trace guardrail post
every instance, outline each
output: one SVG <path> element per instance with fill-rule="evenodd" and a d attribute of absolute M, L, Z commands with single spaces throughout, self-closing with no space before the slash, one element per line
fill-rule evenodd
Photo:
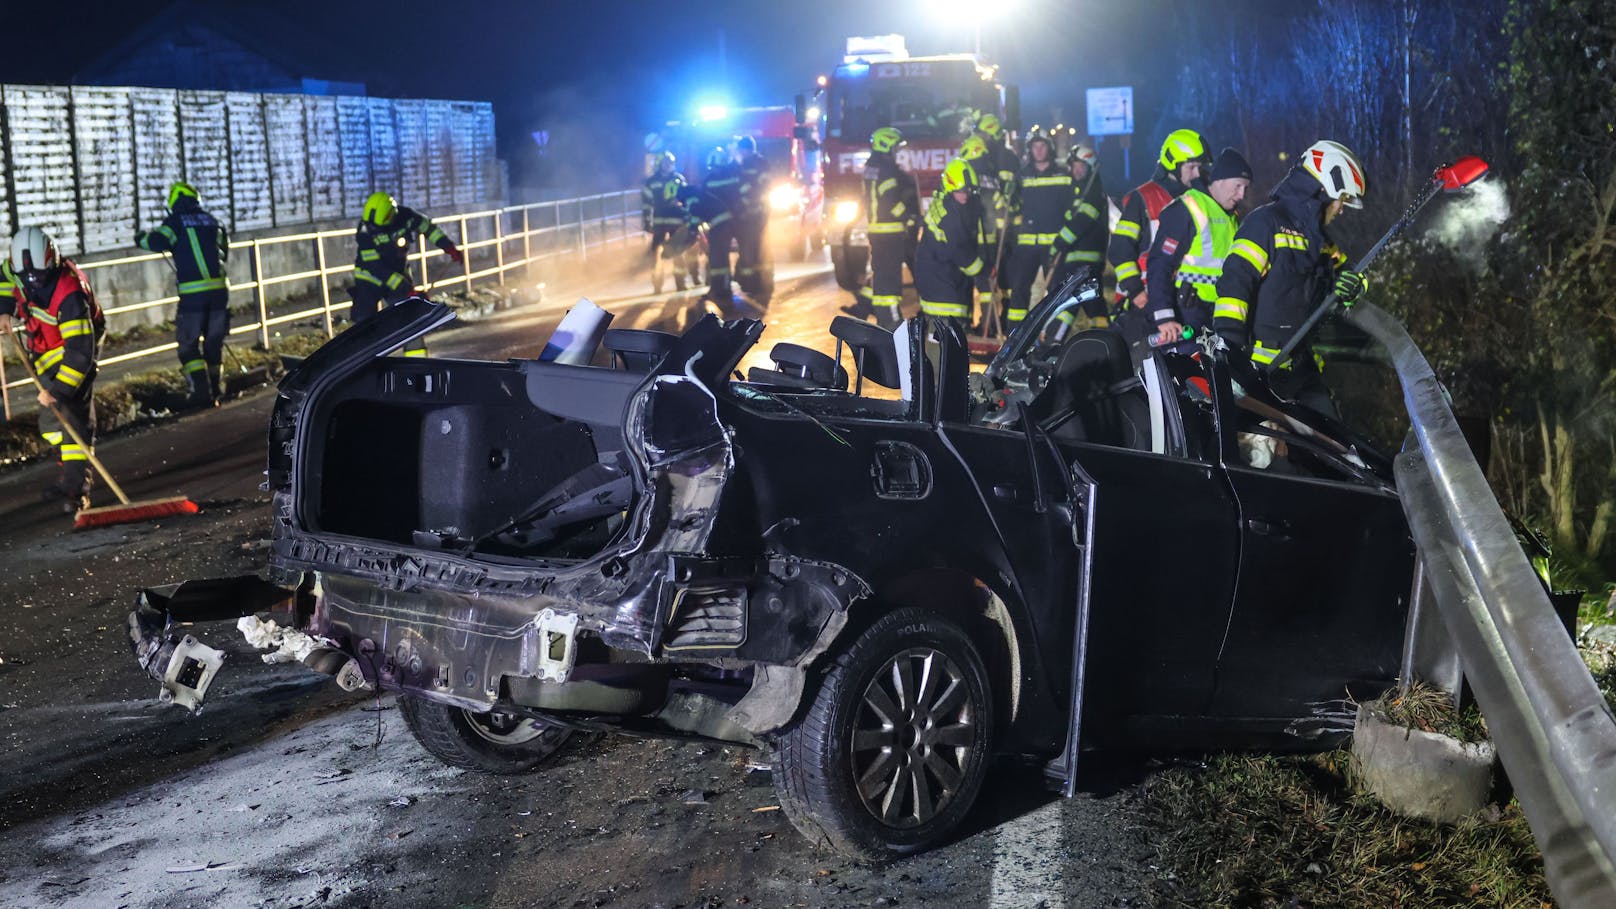
<path fill-rule="evenodd" d="M 317 231 L 314 241 L 317 253 L 317 264 L 321 286 L 324 326 L 328 338 L 334 337 L 334 330 L 331 307 L 331 301 L 327 270 L 327 261 L 324 246 L 324 236 Z"/>
<path fill-rule="evenodd" d="M 8 423 L 12 418 L 10 401 L 4 364 L 6 355 L 4 351 L 0 349 L 0 404 L 3 404 L 4 418 Z"/>
<path fill-rule="evenodd" d="M 503 212 L 497 210 L 494 215 L 494 227 L 497 273 L 499 283 L 503 288 L 506 284 L 503 223 Z"/>
<path fill-rule="evenodd" d="M 469 294 L 472 286 L 472 266 L 470 252 L 463 252 L 461 265 L 463 270 L 466 289 Z M 460 235 L 463 243 L 469 243 L 468 222 L 466 215 L 461 215 L 459 219 L 460 229 Z"/>
<path fill-rule="evenodd" d="M 418 247 L 417 254 L 420 260 L 422 293 L 428 293 L 436 286 L 430 279 L 430 269 L 427 252 L 428 248 L 426 238 L 418 233 L 416 238 Z"/>
<path fill-rule="evenodd" d="M 531 241 L 530 213 L 531 208 L 525 205 L 522 209 L 522 213 L 524 268 L 531 269 L 532 262 Z"/>
<path fill-rule="evenodd" d="M 584 201 L 581 197 L 577 203 L 578 227 L 579 255 L 579 261 L 587 261 L 587 239 L 585 227 L 584 212 Z"/>
<path fill-rule="evenodd" d="M 256 238 L 252 243 L 252 270 L 254 285 L 254 291 L 259 313 L 259 329 L 261 348 L 267 351 L 270 347 L 269 335 L 267 321 L 267 293 L 264 282 L 264 273 L 261 252 L 261 244 Z"/>

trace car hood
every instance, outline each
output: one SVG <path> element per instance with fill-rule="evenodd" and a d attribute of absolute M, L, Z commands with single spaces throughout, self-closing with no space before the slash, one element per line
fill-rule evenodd
<path fill-rule="evenodd" d="M 361 364 L 396 349 L 411 340 L 453 320 L 455 316 L 449 306 L 419 297 L 411 298 L 386 308 L 336 336 L 306 358 L 283 378 L 278 386 L 279 393 L 293 402 L 300 401 L 325 382 L 350 372 Z"/>

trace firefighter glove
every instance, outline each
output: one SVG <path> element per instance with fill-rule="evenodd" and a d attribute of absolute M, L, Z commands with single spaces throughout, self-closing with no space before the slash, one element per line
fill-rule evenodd
<path fill-rule="evenodd" d="M 446 255 L 458 264 L 464 264 L 464 253 L 458 248 L 452 246 L 446 250 Z"/>
<path fill-rule="evenodd" d="M 1333 290 L 1338 300 L 1343 306 L 1350 307 L 1361 295 L 1366 288 L 1368 283 L 1366 277 L 1360 273 L 1349 270 L 1339 272 Z"/>

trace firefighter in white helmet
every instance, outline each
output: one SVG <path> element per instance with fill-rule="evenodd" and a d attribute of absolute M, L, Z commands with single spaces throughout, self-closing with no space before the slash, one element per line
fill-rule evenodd
<path fill-rule="evenodd" d="M 1246 353 L 1257 366 L 1267 369 L 1301 324 L 1331 290 L 1349 307 L 1365 289 L 1364 276 L 1346 269 L 1347 259 L 1328 234 L 1327 227 L 1345 208 L 1361 208 L 1367 184 L 1363 168 L 1351 151 L 1337 142 L 1322 140 L 1313 144 L 1271 194 L 1271 201 L 1255 209 L 1240 225 L 1218 281 L 1214 312 L 1214 330 L 1231 346 Z M 1333 416 L 1333 403 L 1305 343 L 1269 377 L 1275 392 Z"/>

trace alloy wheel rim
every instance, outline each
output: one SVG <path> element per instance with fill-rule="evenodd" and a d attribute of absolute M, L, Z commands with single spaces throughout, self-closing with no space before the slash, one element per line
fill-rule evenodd
<path fill-rule="evenodd" d="M 851 754 L 854 783 L 863 804 L 881 823 L 898 828 L 917 827 L 930 821 L 954 800 L 966 779 L 978 730 L 978 711 L 961 668 L 943 652 L 927 647 L 916 647 L 897 654 L 874 675 L 859 699 L 852 733 Z"/>

